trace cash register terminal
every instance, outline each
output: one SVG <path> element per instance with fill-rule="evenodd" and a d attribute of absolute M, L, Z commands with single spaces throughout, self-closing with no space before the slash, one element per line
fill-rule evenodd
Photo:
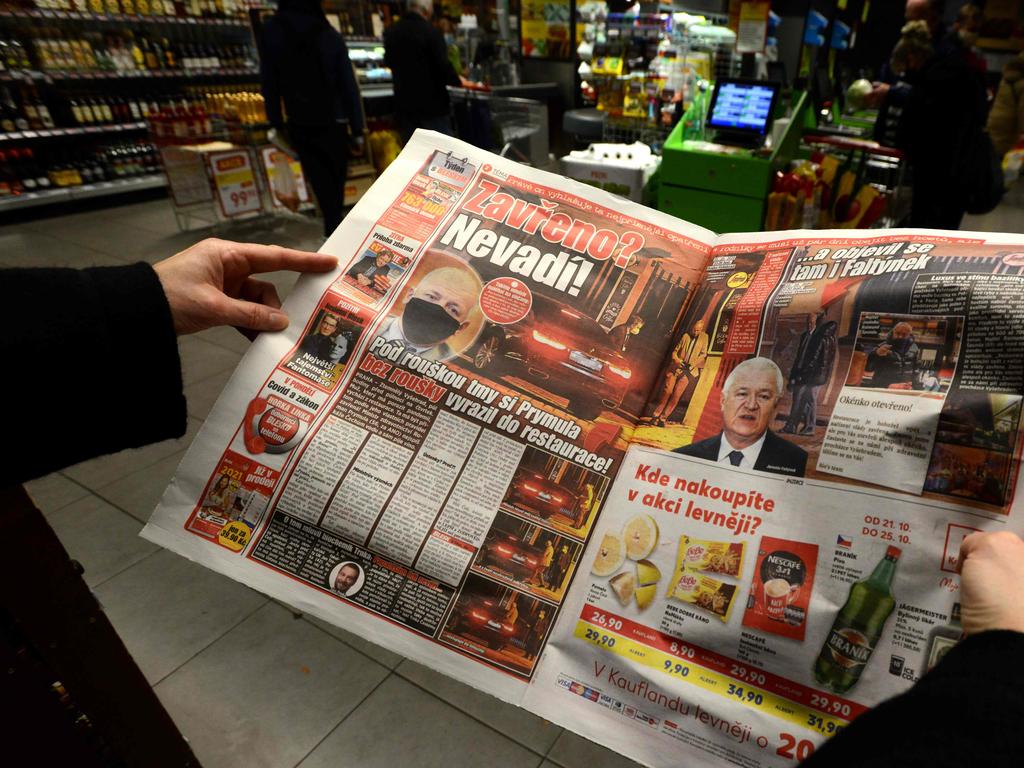
<path fill-rule="evenodd" d="M 720 144 L 756 149 L 762 146 L 770 129 L 780 88 L 779 83 L 723 78 L 716 82 L 707 115 L 706 126 L 714 131 L 714 141 Z"/>

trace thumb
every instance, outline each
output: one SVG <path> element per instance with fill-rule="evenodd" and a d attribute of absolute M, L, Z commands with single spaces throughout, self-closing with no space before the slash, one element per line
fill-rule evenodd
<path fill-rule="evenodd" d="M 225 296 L 220 303 L 219 314 L 223 324 L 258 331 L 268 331 L 272 332 L 284 330 L 288 326 L 289 322 L 287 315 L 281 310 L 257 303 L 238 299 L 233 299 Z"/>

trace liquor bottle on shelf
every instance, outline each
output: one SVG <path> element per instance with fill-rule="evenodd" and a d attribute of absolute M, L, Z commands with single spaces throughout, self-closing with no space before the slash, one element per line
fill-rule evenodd
<path fill-rule="evenodd" d="M 37 161 L 31 148 L 16 148 L 10 151 L 15 171 L 27 192 L 44 192 L 52 188 L 52 183 Z"/>
<path fill-rule="evenodd" d="M 161 62 L 153 45 L 148 39 L 143 38 L 141 45 L 145 69 L 152 71 L 161 69 Z"/>
<path fill-rule="evenodd" d="M 24 131 L 29 130 L 29 122 L 12 95 L 10 90 L 4 86 L 0 95 L 0 100 L 2 100 L 4 114 L 9 115 L 14 125 L 13 131 Z"/>
<path fill-rule="evenodd" d="M 25 112 L 31 124 L 33 121 L 33 116 L 39 128 L 46 129 L 51 129 L 55 127 L 55 122 L 48 106 L 41 98 L 35 85 L 30 85 L 23 88 L 22 97 Z"/>
<path fill-rule="evenodd" d="M 161 39 L 161 45 L 163 52 L 164 64 L 167 69 L 178 69 L 177 57 L 174 49 L 166 38 Z"/>
<path fill-rule="evenodd" d="M 8 197 L 22 194 L 24 190 L 23 186 L 17 177 L 11 164 L 8 159 L 8 153 L 0 150 L 0 197 Z"/>

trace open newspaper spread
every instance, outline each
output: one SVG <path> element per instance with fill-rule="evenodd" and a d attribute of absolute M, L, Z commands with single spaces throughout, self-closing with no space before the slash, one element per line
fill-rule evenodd
<path fill-rule="evenodd" d="M 321 249 L 340 258 L 334 274 L 302 277 L 285 305 L 293 324 L 283 333 L 262 335 L 245 355 L 142 534 L 178 553 L 650 765 L 791 765 L 877 702 L 909 687 L 960 638 L 956 559 L 961 539 L 974 530 L 1022 529 L 1013 494 L 1019 466 L 1024 365 L 1024 238 L 930 231 L 796 232 L 721 236 L 573 181 L 516 164 L 439 134 L 419 132 Z"/>

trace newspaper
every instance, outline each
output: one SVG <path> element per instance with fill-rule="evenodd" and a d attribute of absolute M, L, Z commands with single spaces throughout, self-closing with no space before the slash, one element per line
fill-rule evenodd
<path fill-rule="evenodd" d="M 722 236 L 579 183 L 525 167 L 439 134 L 419 132 L 321 249 L 340 258 L 334 274 L 302 277 L 285 305 L 293 324 L 283 333 L 262 335 L 246 353 L 142 534 L 180 554 L 652 766 L 793 764 L 870 707 L 917 681 L 958 638 L 958 544 L 972 530 L 1022 529 L 1013 499 L 1019 463 L 1024 363 L 1024 241 L 1008 236 L 928 231 L 798 232 Z"/>

